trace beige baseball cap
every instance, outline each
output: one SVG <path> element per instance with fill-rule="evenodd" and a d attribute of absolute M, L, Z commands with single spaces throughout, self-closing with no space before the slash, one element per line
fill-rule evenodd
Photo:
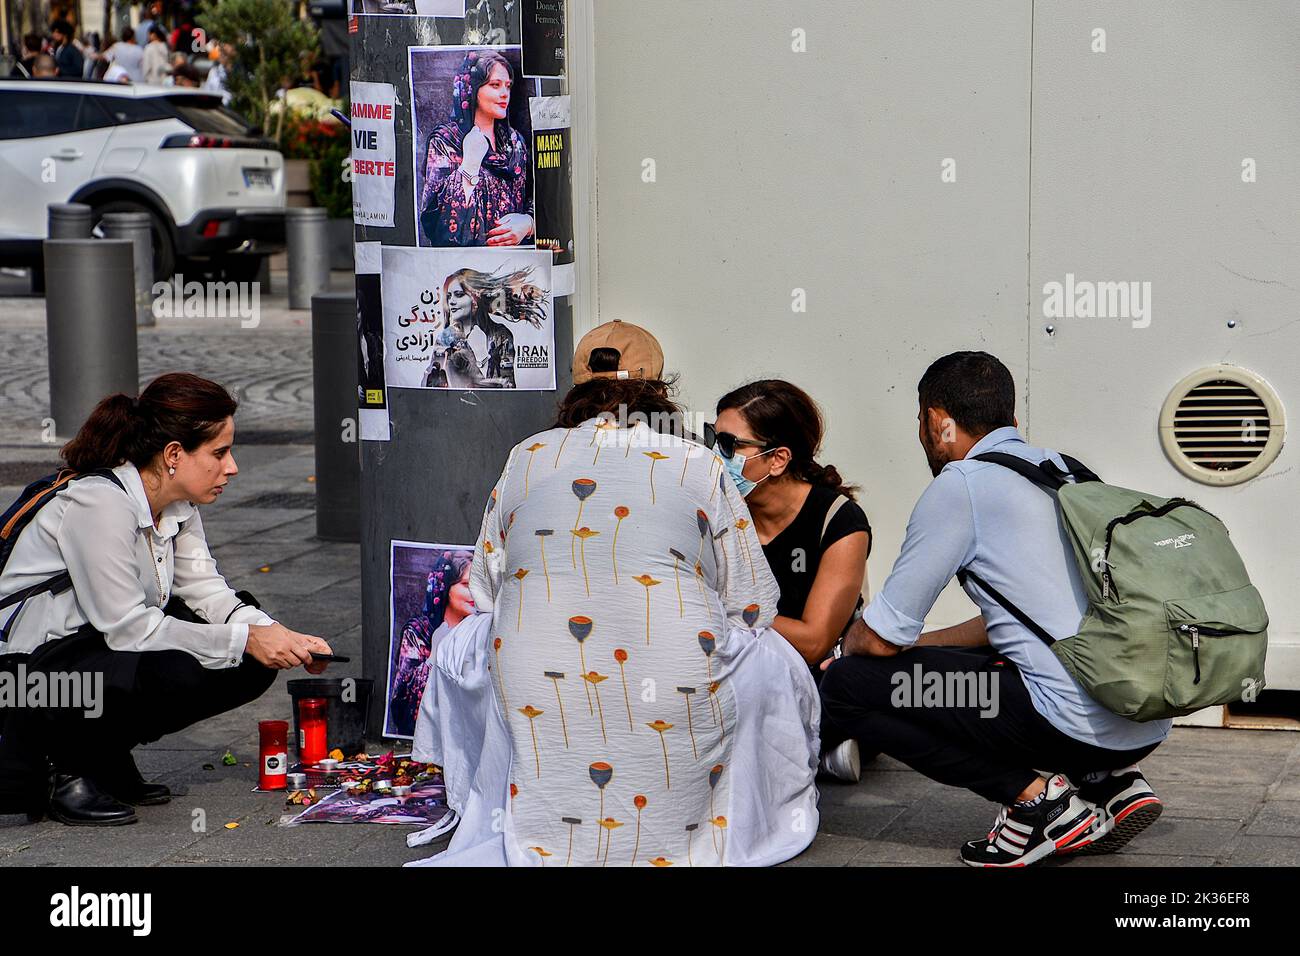
<path fill-rule="evenodd" d="M 654 336 L 640 326 L 614 319 L 597 327 L 583 336 L 577 345 L 572 367 L 574 385 L 579 385 L 596 378 L 640 378 L 657 380 L 662 378 L 664 363 L 662 349 Z M 617 370 L 592 372 L 589 364 L 592 352 L 600 348 L 616 349 L 619 354 Z"/>

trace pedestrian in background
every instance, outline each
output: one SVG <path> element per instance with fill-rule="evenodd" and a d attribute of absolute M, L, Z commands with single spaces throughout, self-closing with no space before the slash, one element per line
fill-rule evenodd
<path fill-rule="evenodd" d="M 50 30 L 54 43 L 53 53 L 60 77 L 71 79 L 83 79 L 85 59 L 81 51 L 73 42 L 73 27 L 65 20 L 56 20 L 51 25 Z"/>
<path fill-rule="evenodd" d="M 149 31 L 149 41 L 144 49 L 142 60 L 142 67 L 145 83 L 161 86 L 165 84 L 170 68 L 168 61 L 170 50 L 167 44 L 165 34 L 161 28 L 156 25 Z"/>
<path fill-rule="evenodd" d="M 144 51 L 135 41 L 135 32 L 129 27 L 124 27 L 120 33 L 119 39 L 102 55 L 102 59 L 112 66 L 119 66 L 132 83 L 144 83 Z M 111 81 L 108 77 L 106 72 L 105 79 Z"/>

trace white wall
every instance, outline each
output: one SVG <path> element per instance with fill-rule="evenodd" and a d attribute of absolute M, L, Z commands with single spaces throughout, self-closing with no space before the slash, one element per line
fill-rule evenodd
<path fill-rule="evenodd" d="M 1131 321 L 1084 319 L 1057 321 L 1055 335 L 1045 334 L 1040 295 L 1029 321 L 1031 418 L 1037 437 L 1069 446 L 1113 483 L 1193 498 L 1226 521 L 1271 614 L 1268 685 L 1300 689 L 1300 598 L 1298 442 L 1290 442 L 1263 475 L 1242 485 L 1213 488 L 1180 476 L 1162 453 L 1157 433 L 1158 412 L 1171 387 L 1187 373 L 1222 361 L 1258 372 L 1278 391 L 1296 428 L 1300 359 L 1300 73 L 1296 68 L 1300 23 L 1293 0 L 1253 0 L 1234 4 L 1145 2 L 1123 7 L 1094 3 L 1038 2 L 1034 38 L 1031 285 L 1036 289 L 1073 271 L 1078 278 L 1151 281 L 1151 325 L 1135 329 Z M 1092 54 L 1084 40 L 1098 25 L 1107 29 L 1107 53 Z M 1247 185 L 1241 178 L 1243 158 L 1256 159 L 1258 180 Z"/>
<path fill-rule="evenodd" d="M 754 377 L 780 376 L 806 387 L 827 411 L 830 427 L 824 458 L 864 488 L 863 503 L 876 531 L 870 578 L 880 583 L 896 555 L 910 508 L 930 477 L 916 439 L 915 383 L 931 359 L 960 348 L 981 348 L 1001 356 L 1018 380 L 1021 422 L 1034 440 L 1076 453 L 1109 479 L 1169 495 L 1189 492 L 1228 520 L 1274 615 L 1274 641 L 1300 642 L 1290 579 L 1300 564 L 1269 527 L 1296 533 L 1294 447 L 1259 479 L 1239 489 L 1211 489 L 1182 480 L 1159 452 L 1155 416 L 1168 389 L 1195 366 L 1226 360 L 1253 366 L 1287 397 L 1297 386 L 1297 143 L 1296 19 L 1288 2 L 1103 4 L 1097 2 L 822 0 L 812 5 L 763 0 L 594 0 L 597 298 L 589 324 L 617 317 L 647 325 L 659 336 L 688 406 L 703 412 L 728 388 Z M 1153 326 L 1079 324 L 1043 333 L 1041 285 L 1068 272 L 1101 280 L 1153 281 Z M 970 616 L 970 603 L 951 587 L 930 619 L 940 625 Z M 1260 161 L 1260 183 L 1240 184 L 1241 157 Z M 1107 29 L 1108 53 L 1088 52 L 1095 26 Z M 957 182 L 941 183 L 941 162 L 956 159 Z M 807 290 L 807 313 L 790 309 L 795 288 Z M 807 53 L 791 51 L 795 29 L 806 31 Z M 641 179 L 646 158 L 655 159 L 657 181 Z M 1225 326 L 1230 313 L 1243 320 L 1232 335 Z"/>

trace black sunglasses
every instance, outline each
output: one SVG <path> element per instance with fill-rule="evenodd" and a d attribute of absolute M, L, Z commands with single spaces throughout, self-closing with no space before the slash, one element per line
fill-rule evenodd
<path fill-rule="evenodd" d="M 770 443 L 765 443 L 750 439 L 745 439 L 730 433 L 717 431 L 714 423 L 705 423 L 704 428 L 704 444 L 711 449 L 716 447 L 722 456 L 727 459 L 734 457 L 737 446 L 753 447 L 763 451 L 767 450 L 773 447 Z"/>

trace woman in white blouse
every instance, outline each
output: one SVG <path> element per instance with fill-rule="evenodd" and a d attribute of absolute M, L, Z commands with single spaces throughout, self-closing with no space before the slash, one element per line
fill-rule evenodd
<path fill-rule="evenodd" d="M 0 612 L 0 655 L 19 655 L 27 673 L 78 674 L 95 697 L 85 709 L 13 708 L 4 713 L 0 747 L 0 812 L 44 812 L 70 825 L 116 825 L 136 821 L 132 804 L 162 803 L 171 797 L 166 787 L 142 781 L 130 749 L 255 699 L 269 688 L 277 670 L 303 665 L 314 674 L 324 669 L 310 654 L 331 652 L 325 640 L 289 630 L 238 597 L 215 568 L 196 505 L 213 503 L 238 470 L 232 455 L 236 401 L 220 385 L 188 373 L 171 373 L 155 379 L 136 400 L 122 393 L 103 400 L 61 454 L 76 477 L 49 498 L 19 534 L 0 578 L 0 598 L 33 592 Z M 41 585 L 65 574 L 63 587 L 46 590 Z"/>

